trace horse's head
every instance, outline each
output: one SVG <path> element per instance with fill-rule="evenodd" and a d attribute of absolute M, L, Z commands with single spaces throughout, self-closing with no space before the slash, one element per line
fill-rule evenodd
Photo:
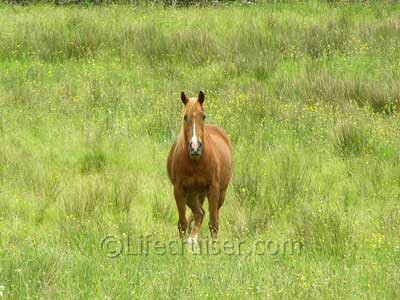
<path fill-rule="evenodd" d="M 203 147 L 203 141 L 205 121 L 206 116 L 204 110 L 203 104 L 205 99 L 205 95 L 201 90 L 197 98 L 188 98 L 183 91 L 181 94 L 181 99 L 185 106 L 183 110 L 183 128 L 185 141 L 188 146 L 189 155 L 193 158 L 198 158 L 201 156 Z"/>

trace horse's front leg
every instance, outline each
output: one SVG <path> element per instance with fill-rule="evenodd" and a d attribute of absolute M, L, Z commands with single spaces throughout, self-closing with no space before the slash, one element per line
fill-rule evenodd
<path fill-rule="evenodd" d="M 184 238 L 184 237 L 186 233 L 188 222 L 187 224 L 186 215 L 186 200 L 183 188 L 178 185 L 174 185 L 174 194 L 178 211 L 179 216 L 178 227 L 180 238 Z"/>
<path fill-rule="evenodd" d="M 218 236 L 219 224 L 218 215 L 220 190 L 218 185 L 214 185 L 212 186 L 211 186 L 207 194 L 207 196 L 209 204 L 209 212 L 210 218 L 209 223 L 209 227 L 211 234 L 212 240 L 216 240 Z"/>

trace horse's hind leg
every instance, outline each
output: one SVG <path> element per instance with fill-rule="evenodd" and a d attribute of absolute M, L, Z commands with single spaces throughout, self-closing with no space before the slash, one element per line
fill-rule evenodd
<path fill-rule="evenodd" d="M 209 217 L 210 215 L 209 227 L 211 234 L 212 239 L 216 240 L 218 236 L 219 224 L 218 216 L 220 191 L 218 187 L 214 187 L 209 189 L 209 191 L 207 195 L 209 206 Z"/>
<path fill-rule="evenodd" d="M 198 233 L 202 224 L 204 217 L 204 211 L 202 207 L 202 202 L 204 201 L 204 197 L 202 200 L 201 197 L 195 197 L 189 201 L 188 200 L 188 205 L 191 209 L 192 210 L 192 214 L 191 218 L 193 218 L 194 224 L 193 228 L 191 230 L 190 237 L 188 241 L 189 242 L 195 244 L 199 243 L 198 242 Z"/>
<path fill-rule="evenodd" d="M 218 209 L 218 213 L 217 218 L 218 216 L 218 222 L 219 220 L 219 211 L 223 204 L 225 199 L 226 190 L 224 190 L 220 192 L 219 200 Z"/>
<path fill-rule="evenodd" d="M 203 211 L 203 216 L 205 216 L 205 212 L 203 208 L 202 207 L 205 200 L 205 195 L 200 195 L 199 198 L 200 203 L 202 211 Z M 191 215 L 189 217 L 188 222 L 188 226 L 190 232 L 192 228 L 192 224 L 194 220 L 194 216 L 192 212 Z"/>
<path fill-rule="evenodd" d="M 203 194 L 199 196 L 199 199 L 201 206 L 202 207 L 204 203 L 205 199 L 205 194 Z"/>
<path fill-rule="evenodd" d="M 192 224 L 194 220 L 194 216 L 193 213 L 191 213 L 188 220 L 188 228 L 190 232 L 192 228 Z"/>

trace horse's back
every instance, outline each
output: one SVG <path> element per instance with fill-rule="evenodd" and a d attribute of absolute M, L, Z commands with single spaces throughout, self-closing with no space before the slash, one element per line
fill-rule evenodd
<path fill-rule="evenodd" d="M 222 139 L 225 143 L 228 148 L 229 148 L 229 152 L 231 152 L 231 145 L 230 140 L 224 129 L 221 128 L 217 126 L 207 124 L 206 127 L 207 132 L 211 135 L 218 138 Z"/>

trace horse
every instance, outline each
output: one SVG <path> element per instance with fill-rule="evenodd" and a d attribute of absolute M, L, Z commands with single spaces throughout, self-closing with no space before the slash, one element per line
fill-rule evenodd
<path fill-rule="evenodd" d="M 182 124 L 179 135 L 170 150 L 167 161 L 167 168 L 168 176 L 173 186 L 175 200 L 179 216 L 178 227 L 179 234 L 181 238 L 185 237 L 188 225 L 191 229 L 188 244 L 198 244 L 198 234 L 205 215 L 203 204 L 207 196 L 209 209 L 209 227 L 212 239 L 217 240 L 219 225 L 219 211 L 224 202 L 227 189 L 232 176 L 232 149 L 230 139 L 223 129 L 214 125 L 205 124 L 206 115 L 204 108 L 205 94 L 201 90 L 197 98 L 188 98 L 183 91 L 180 98 L 184 105 L 182 112 Z M 186 205 L 190 208 L 192 213 L 188 221 L 186 217 Z M 190 226 L 194 221 L 194 227 Z"/>

